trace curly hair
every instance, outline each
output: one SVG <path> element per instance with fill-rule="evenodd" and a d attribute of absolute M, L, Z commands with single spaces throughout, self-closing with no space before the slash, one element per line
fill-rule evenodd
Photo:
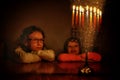
<path fill-rule="evenodd" d="M 71 37 L 67 39 L 64 43 L 64 52 L 67 53 L 68 53 L 68 44 L 70 41 L 77 42 L 81 48 L 81 46 L 79 38 L 75 37 Z"/>

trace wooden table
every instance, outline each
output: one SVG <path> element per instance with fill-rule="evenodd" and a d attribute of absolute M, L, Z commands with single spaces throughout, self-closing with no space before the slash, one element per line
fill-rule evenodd
<path fill-rule="evenodd" d="M 0 73 L 2 74 L 1 76 L 4 80 L 8 79 L 13 80 L 111 80 L 113 78 L 112 73 L 112 69 L 111 71 L 110 65 L 109 65 L 102 63 L 97 63 L 93 62 L 89 63 L 89 67 L 93 70 L 93 74 L 90 74 L 86 75 L 80 74 L 80 70 L 84 67 L 85 63 L 83 62 L 56 62 L 58 61 L 54 62 L 41 62 L 26 64 L 15 63 L 10 61 L 2 61 L 1 64 L 2 64 L 1 66 Z"/>

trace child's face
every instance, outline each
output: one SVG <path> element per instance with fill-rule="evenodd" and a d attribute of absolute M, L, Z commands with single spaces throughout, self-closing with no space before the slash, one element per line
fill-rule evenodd
<path fill-rule="evenodd" d="M 32 51 L 36 51 L 44 49 L 43 48 L 44 40 L 43 39 L 43 35 L 39 32 L 37 31 L 32 33 L 28 36 L 29 38 L 28 46 Z"/>
<path fill-rule="evenodd" d="M 77 54 L 79 54 L 80 50 L 79 51 L 80 48 L 78 47 L 80 47 L 78 43 L 79 42 L 74 41 L 70 41 L 68 44 L 68 53 Z"/>

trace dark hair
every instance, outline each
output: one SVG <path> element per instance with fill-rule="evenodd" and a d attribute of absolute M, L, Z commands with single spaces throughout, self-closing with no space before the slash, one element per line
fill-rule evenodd
<path fill-rule="evenodd" d="M 26 28 L 25 28 L 22 33 L 20 37 L 22 40 L 26 38 L 28 38 L 28 36 L 32 33 L 36 31 L 40 31 L 38 32 L 42 33 L 44 39 L 45 37 L 44 33 L 42 29 L 35 26 L 30 26 Z"/>
<path fill-rule="evenodd" d="M 25 30 L 23 30 L 21 35 L 20 36 L 18 40 L 18 45 L 22 46 L 20 47 L 25 47 L 24 42 L 26 40 L 28 40 L 28 36 L 32 33 L 36 31 L 40 32 L 43 36 L 43 40 L 45 37 L 45 35 L 42 29 L 36 26 L 33 25 L 25 28 L 23 29 Z"/>
<path fill-rule="evenodd" d="M 68 48 L 68 44 L 70 41 L 77 42 L 81 48 L 81 46 L 79 38 L 75 37 L 71 37 L 67 39 L 64 44 L 64 52 L 67 53 L 68 53 L 68 49 L 66 48 Z"/>

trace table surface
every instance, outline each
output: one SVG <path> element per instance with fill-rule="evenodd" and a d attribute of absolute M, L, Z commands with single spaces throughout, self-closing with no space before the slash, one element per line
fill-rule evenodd
<path fill-rule="evenodd" d="M 88 62 L 89 66 L 93 72 L 91 73 L 93 74 L 81 74 L 80 71 L 85 65 L 85 63 L 83 62 L 56 62 L 58 61 L 54 62 L 39 62 L 27 64 L 21 63 L 15 63 L 11 61 L 2 61 L 1 64 L 2 64 L 0 70 L 1 70 L 0 73 L 5 76 L 7 77 L 3 77 L 3 76 L 1 77 L 5 79 L 9 79 L 9 78 L 13 80 L 43 80 L 41 79 L 48 80 L 54 80 L 58 79 L 59 80 L 63 79 L 66 80 L 81 80 L 79 79 L 84 80 L 111 80 L 113 77 L 113 73 L 110 67 L 110 65 L 108 65 L 98 62 L 94 63 L 96 62 Z"/>

